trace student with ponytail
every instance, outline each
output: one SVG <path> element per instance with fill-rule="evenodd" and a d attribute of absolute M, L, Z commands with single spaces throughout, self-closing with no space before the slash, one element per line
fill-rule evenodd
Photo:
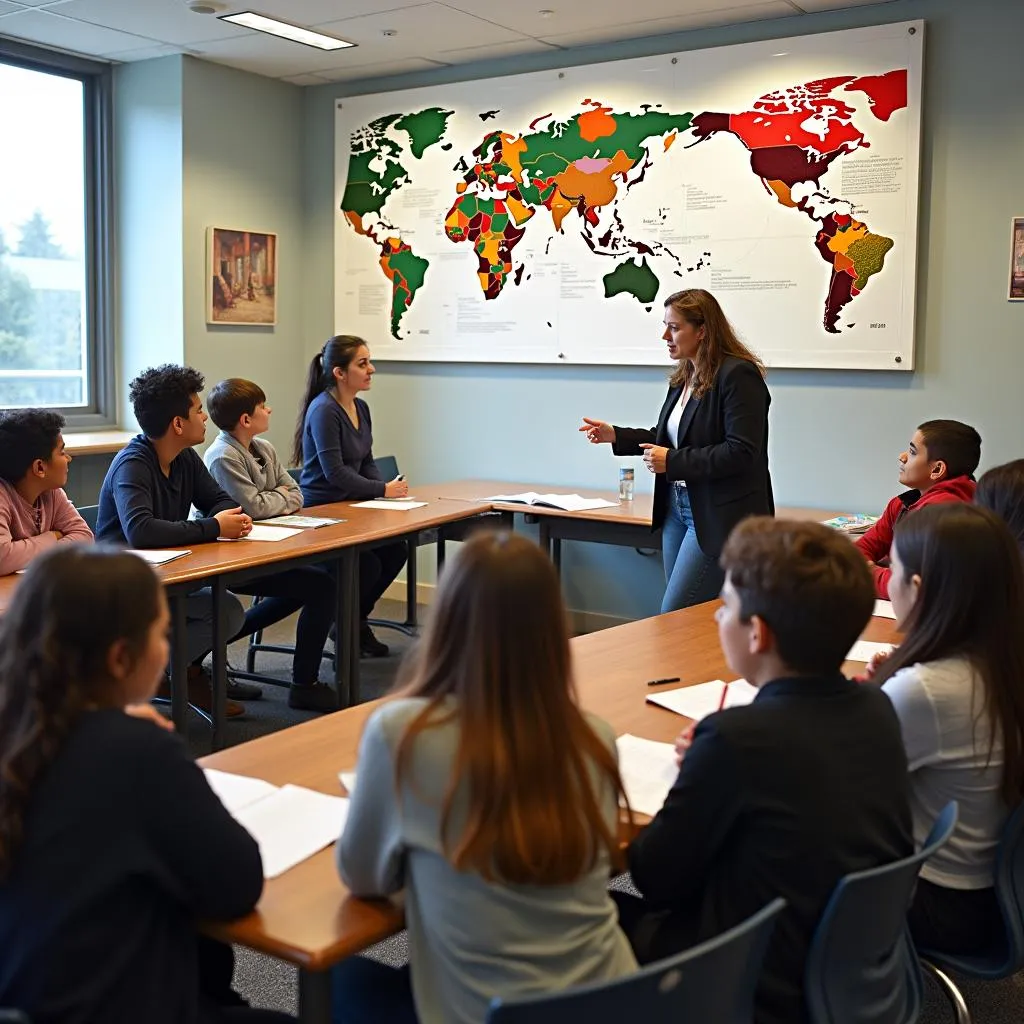
<path fill-rule="evenodd" d="M 492 996 L 511 997 L 615 979 L 637 967 L 607 889 L 609 872 L 623 863 L 618 841 L 619 798 L 623 795 L 613 730 L 602 720 L 581 710 L 575 699 L 565 611 L 558 578 L 550 561 L 534 543 L 511 532 L 473 536 L 442 576 L 427 631 L 407 666 L 397 697 L 378 708 L 364 726 L 350 811 L 336 854 L 341 875 L 356 896 L 384 896 L 404 888 L 412 974 L 356 956 L 335 968 L 336 1024 L 483 1022 Z"/>
<path fill-rule="evenodd" d="M 358 337 L 342 335 L 330 338 L 309 365 L 304 399 L 298 416 L 293 447 L 293 462 L 302 467 L 300 482 L 305 506 L 332 502 L 406 496 L 409 488 L 404 480 L 383 481 L 372 456 L 372 428 L 369 407 L 358 395 L 370 389 L 374 372 L 367 344 Z M 387 656 L 389 648 L 375 637 L 367 621 L 374 606 L 405 564 L 407 546 L 398 540 L 360 553 L 360 648 L 364 656 Z"/>
<path fill-rule="evenodd" d="M 909 919 L 912 936 L 922 946 L 957 953 L 980 952 L 1003 927 L 993 888 L 994 855 L 1008 815 L 1024 798 L 1024 574 L 1016 542 L 997 514 L 977 506 L 950 503 L 922 508 L 896 526 L 891 554 L 890 597 L 905 641 L 871 674 L 889 696 L 899 718 L 911 774 L 911 803 L 915 840 L 920 844 L 944 805 L 952 799 L 959 802 L 959 820 L 950 841 L 924 865 Z"/>
<path fill-rule="evenodd" d="M 56 548 L 32 562 L 0 624 L 0 1005 L 25 1011 L 38 1024 L 209 1024 L 281 1022 L 292 1018 L 250 1009 L 231 991 L 232 949 L 199 936 L 195 922 L 231 920 L 252 911 L 262 891 L 263 875 L 258 845 L 229 815 L 178 738 L 146 719 L 160 717 L 149 705 L 167 660 L 169 617 L 162 588 L 153 570 L 135 554 L 76 545 Z"/>

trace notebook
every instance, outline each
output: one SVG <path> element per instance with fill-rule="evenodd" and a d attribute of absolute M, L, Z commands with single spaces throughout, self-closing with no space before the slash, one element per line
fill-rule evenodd
<path fill-rule="evenodd" d="M 616 743 L 618 751 L 620 775 L 631 809 L 653 817 L 661 808 L 678 774 L 673 744 L 653 741 L 626 734 L 617 738 Z"/>
<path fill-rule="evenodd" d="M 585 511 L 611 507 L 615 507 L 617 503 L 598 498 L 586 498 L 578 494 L 525 492 L 520 494 L 508 495 L 496 495 L 485 498 L 486 501 L 523 504 L 531 506 L 555 508 L 565 511 Z"/>
<path fill-rule="evenodd" d="M 726 691 L 725 707 L 743 706 L 752 702 L 759 690 L 743 679 L 738 679 L 727 684 L 721 680 L 713 680 L 709 682 L 649 694 L 645 700 L 681 715 L 698 721 L 710 714 L 720 710 L 723 688 L 728 687 Z"/>
<path fill-rule="evenodd" d="M 346 523 L 347 519 L 309 516 L 294 514 L 269 518 L 260 522 L 264 524 L 295 529 L 315 529 L 326 526 Z"/>

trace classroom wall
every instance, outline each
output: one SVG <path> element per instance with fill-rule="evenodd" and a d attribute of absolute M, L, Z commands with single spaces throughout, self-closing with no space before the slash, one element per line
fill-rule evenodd
<path fill-rule="evenodd" d="M 1024 423 L 1019 382 L 1024 376 L 1024 303 L 1007 303 L 1010 216 L 1024 214 L 1024 133 L 1022 127 L 1024 4 L 1000 0 L 897 0 L 892 4 L 502 60 L 370 81 L 310 88 L 305 91 L 306 278 L 304 354 L 309 354 L 333 331 L 332 250 L 334 107 L 338 97 L 652 54 L 921 18 L 926 22 L 919 282 L 917 300 L 917 368 L 913 373 L 772 371 L 771 466 L 779 504 L 876 511 L 896 490 L 896 457 L 920 420 L 936 417 L 960 418 L 976 425 L 985 438 L 983 467 L 1024 455 Z M 665 373 L 655 368 L 381 363 L 372 394 L 377 451 L 396 452 L 412 483 L 474 476 L 543 481 L 565 487 L 612 487 L 618 465 L 605 448 L 590 448 L 575 431 L 582 414 L 626 424 L 653 424 L 664 394 Z M 632 618 L 657 611 L 662 586 L 659 560 L 621 549 L 567 544 L 567 597 L 574 607 Z"/>

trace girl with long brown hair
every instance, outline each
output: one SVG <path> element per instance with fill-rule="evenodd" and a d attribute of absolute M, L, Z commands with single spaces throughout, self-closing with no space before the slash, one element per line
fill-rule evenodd
<path fill-rule="evenodd" d="M 636 969 L 606 886 L 611 867 L 620 865 L 617 831 L 619 798 L 624 793 L 617 767 L 614 733 L 606 723 L 581 711 L 575 700 L 565 612 L 554 567 L 533 543 L 510 532 L 474 536 L 441 578 L 430 622 L 396 697 L 369 717 L 361 743 L 356 782 L 346 828 L 337 847 L 338 871 L 355 894 L 380 897 L 405 889 L 411 953 L 411 984 L 419 1019 L 432 1022 L 481 1022 L 491 999 L 616 978 Z M 406 975 L 358 958 L 338 969 L 338 1000 L 344 1022 L 414 1020 Z"/>
<path fill-rule="evenodd" d="M 34 1021 L 74 1024 L 211 1024 L 291 1020 L 281 1015 L 248 1010 L 230 990 L 231 948 L 198 938 L 196 920 L 230 920 L 252 910 L 264 881 L 257 843 L 228 814 L 179 739 L 146 719 L 160 716 L 145 703 L 154 695 L 168 657 L 168 613 L 161 583 L 146 562 L 127 552 L 78 545 L 58 548 L 32 562 L 0 624 L 0 1005 L 24 1010 Z"/>
<path fill-rule="evenodd" d="M 897 525 L 891 554 L 890 596 L 905 640 L 872 674 L 892 700 L 900 721 L 911 774 L 911 805 L 916 842 L 920 843 L 949 799 L 959 802 L 959 820 L 950 841 L 924 866 L 910 915 L 911 933 L 920 945 L 959 954 L 982 950 L 1003 925 L 993 891 L 994 856 L 1007 815 L 1024 797 L 1024 573 L 1015 540 L 995 513 L 976 506 L 952 503 L 923 508 Z"/>
<path fill-rule="evenodd" d="M 713 294 L 699 288 L 676 292 L 665 299 L 664 334 L 669 356 L 677 362 L 657 423 L 652 429 L 627 428 L 585 417 L 580 429 L 592 444 L 610 443 L 616 456 L 641 456 L 655 478 L 652 530 L 661 530 L 666 589 L 661 606 L 662 613 L 716 598 L 725 579 L 717 560 L 733 526 L 746 516 L 775 513 L 767 455 L 769 394 L 761 361 L 740 341 Z"/>
<path fill-rule="evenodd" d="M 372 455 L 373 434 L 369 407 L 359 394 L 370 390 L 375 371 L 366 342 L 357 336 L 340 335 L 330 338 L 309 363 L 305 392 L 297 420 L 292 454 L 295 464 L 302 466 L 300 481 L 305 506 L 353 500 L 405 497 L 409 487 L 402 476 L 390 481 L 384 481 Z M 374 606 L 404 566 L 408 547 L 399 540 L 359 552 L 360 650 L 365 656 L 384 657 L 390 649 L 375 636 L 367 620 Z"/>

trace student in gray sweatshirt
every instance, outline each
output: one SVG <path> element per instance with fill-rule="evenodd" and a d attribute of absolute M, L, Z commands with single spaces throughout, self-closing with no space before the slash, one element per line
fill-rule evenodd
<path fill-rule="evenodd" d="M 619 862 L 618 799 L 622 792 L 613 730 L 607 723 L 582 711 L 575 702 L 565 613 L 558 579 L 550 560 L 529 540 L 510 532 L 475 535 L 441 578 L 429 625 L 397 695 L 370 715 L 362 737 L 349 816 L 336 853 L 340 875 L 357 897 L 387 896 L 404 889 L 410 944 L 410 968 L 394 969 L 359 956 L 335 968 L 336 1004 L 343 1024 L 408 1024 L 482 1024 L 492 997 L 510 998 L 614 979 L 633 973 L 637 966 L 606 887 L 611 868 Z"/>
<path fill-rule="evenodd" d="M 297 483 L 282 466 L 272 444 L 256 436 L 268 430 L 272 409 L 267 405 L 265 392 L 253 381 L 233 377 L 217 383 L 207 396 L 207 408 L 220 432 L 205 453 L 204 460 L 211 475 L 254 521 L 297 512 L 302 506 L 302 494 Z M 335 583 L 328 570 L 317 566 L 302 566 L 257 579 L 235 590 L 262 597 L 248 613 L 245 624 L 252 630 L 264 628 L 299 609 L 289 706 L 299 709 L 329 711 L 337 709 L 335 690 L 317 680 L 324 649 L 334 619 Z"/>

